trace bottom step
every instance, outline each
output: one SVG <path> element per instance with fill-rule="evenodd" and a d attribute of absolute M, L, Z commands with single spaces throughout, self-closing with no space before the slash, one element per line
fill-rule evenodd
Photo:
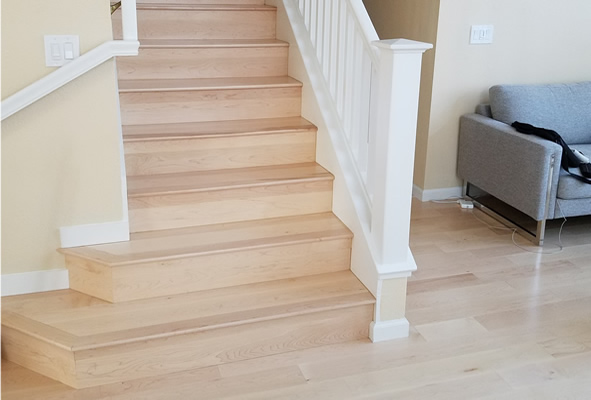
<path fill-rule="evenodd" d="M 369 325 L 373 317 L 374 298 L 349 270 L 334 273 L 233 287 L 166 297 L 113 304 L 70 290 L 6 297 L 2 300 L 2 357 L 37 372 L 76 388 L 88 387 L 221 364 L 367 337 Z"/>

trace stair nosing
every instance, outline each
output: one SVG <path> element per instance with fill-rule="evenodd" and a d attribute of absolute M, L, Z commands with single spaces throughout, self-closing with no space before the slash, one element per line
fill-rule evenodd
<path fill-rule="evenodd" d="M 349 298 L 361 297 L 364 299 L 353 300 L 343 304 L 337 304 L 323 305 L 315 308 L 311 308 L 277 314 L 272 314 L 273 306 L 256 310 L 268 314 L 256 317 L 238 321 L 234 321 L 177 330 L 123 339 L 107 341 L 99 344 L 91 343 L 84 343 L 83 337 L 76 341 L 71 347 L 72 352 L 91 350 L 126 344 L 130 344 L 148 340 L 153 340 L 172 337 L 233 327 L 249 325 L 267 321 L 271 321 L 334 310 L 339 310 L 356 307 L 375 304 L 375 299 L 367 292 L 360 292 L 360 293 L 345 295 L 322 301 L 326 302 Z M 182 321 L 184 322 L 205 319 L 203 317 Z M 292 306 L 301 306 L 307 302 L 305 302 L 293 304 Z M 319 302 L 316 299 L 307 303 Z M 230 314 L 238 314 L 236 313 L 227 313 Z"/>
<path fill-rule="evenodd" d="M 288 76 L 282 76 L 278 77 L 255 77 L 233 78 L 201 78 L 179 79 L 147 79 L 119 80 L 119 93 L 123 94 L 130 93 L 165 92 L 200 91 L 231 90 L 265 89 L 274 88 L 302 88 L 302 83 Z M 167 83 L 176 83 L 177 85 L 168 84 L 170 85 L 154 86 L 154 85 L 162 82 Z M 125 85 L 131 82 L 139 87 L 126 88 Z M 264 82 L 272 80 L 276 78 L 277 82 Z M 203 85 L 209 82 L 209 86 Z M 123 83 L 123 88 L 120 87 Z M 144 83 L 144 86 L 139 85 Z"/>
<path fill-rule="evenodd" d="M 113 311 L 115 318 L 123 319 L 138 306 L 142 308 L 166 298 L 173 302 L 156 307 L 160 313 L 178 304 L 185 302 L 205 301 L 207 305 L 203 310 L 192 313 L 182 313 L 178 317 L 166 318 L 153 322 L 137 323 L 95 333 L 88 331 L 77 332 L 59 326 L 73 316 L 67 314 L 57 319 L 50 313 L 48 323 L 38 316 L 19 310 L 18 302 L 15 310 L 8 306 L 2 310 L 8 318 L 3 318 L 2 325 L 51 345 L 67 351 L 76 352 L 147 341 L 241 326 L 247 326 L 263 322 L 319 313 L 373 305 L 376 301 L 374 297 L 349 269 L 336 272 L 324 273 L 297 278 L 289 278 L 237 286 L 239 292 L 231 296 L 232 300 L 224 300 L 234 288 L 222 288 L 196 293 L 186 293 L 134 301 L 135 305 L 128 307 L 101 301 L 95 305 L 88 305 L 90 311 L 94 306 L 103 318 Z M 255 302 L 251 302 L 245 307 L 238 306 L 243 298 L 247 297 L 252 293 L 262 294 Z M 276 305 L 273 301 L 287 283 L 288 296 Z M 68 289 L 58 296 L 83 296 L 80 300 L 93 297 L 85 294 L 75 294 L 74 290 Z M 83 323 L 87 313 L 85 309 L 78 313 L 79 323 Z M 312 298 L 300 296 L 305 293 L 312 293 Z M 307 291 L 311 281 L 313 287 L 312 292 Z M 44 301 L 41 297 L 35 301 Z"/>
<path fill-rule="evenodd" d="M 217 5 L 213 4 L 184 4 L 162 3 L 137 3 L 136 8 L 139 10 L 160 10 L 183 11 L 264 11 L 275 12 L 277 7 L 266 5 L 246 4 L 248 5 L 226 4 Z"/>
<path fill-rule="evenodd" d="M 173 48 L 248 48 L 271 47 L 289 47 L 289 43 L 276 39 L 191 39 L 143 39 L 140 44 L 140 48 L 148 49 Z"/>
<path fill-rule="evenodd" d="M 122 267 L 150 262 L 168 261 L 196 257 L 220 254 L 228 254 L 241 251 L 263 249 L 269 249 L 277 247 L 318 242 L 326 242 L 352 238 L 352 234 L 341 234 L 328 237 L 304 239 L 291 239 L 280 242 L 257 245 L 246 245 L 214 250 L 194 252 L 189 252 L 180 254 L 157 257 L 147 257 L 142 259 L 117 262 L 106 262 L 102 260 L 95 259 L 90 256 L 85 256 L 84 258 L 103 265 L 113 268 Z M 69 255 L 66 251 L 60 250 L 60 252 Z M 79 255 L 73 254 L 73 256 L 80 257 Z"/>
<path fill-rule="evenodd" d="M 141 130 L 141 127 L 151 127 L 154 125 L 123 125 L 123 142 L 128 143 L 154 141 L 200 139 L 247 136 L 266 135 L 301 132 L 312 132 L 317 131 L 317 127 L 312 123 L 303 119 L 300 120 L 305 122 L 299 126 L 295 124 L 286 121 L 283 126 L 256 129 L 256 127 L 242 130 L 237 128 L 232 131 L 224 132 L 217 132 L 211 128 L 206 131 L 200 132 L 166 133 L 167 126 L 171 129 L 176 124 L 158 124 L 162 126 L 162 131 L 158 133 L 126 134 L 126 127 L 134 127 Z M 281 118 L 278 118 L 276 122 L 281 123 Z M 203 124 L 199 122 L 195 125 Z M 241 122 L 239 120 L 232 122 Z"/>
<path fill-rule="evenodd" d="M 266 181 L 249 182 L 224 185 L 225 186 L 194 188 L 152 190 L 146 189 L 144 191 L 133 193 L 128 193 L 128 198 L 138 198 L 154 196 L 176 195 L 205 192 L 213 192 L 240 189 L 262 187 L 266 187 L 309 182 L 330 181 L 334 181 L 334 176 L 329 173 L 320 176 L 297 178 L 292 178 L 274 179 Z M 199 171 L 204 173 L 210 171 Z M 187 173 L 179 173 L 179 175 L 185 174 Z M 173 174 L 167 174 L 165 175 L 175 175 Z M 128 177 L 129 179 L 133 177 Z"/>
<path fill-rule="evenodd" d="M 2 320 L 2 325 L 26 335 L 43 342 L 67 351 L 72 351 L 76 341 L 76 337 L 72 334 L 68 333 L 44 323 L 34 320 L 29 317 L 21 315 L 13 311 L 8 311 L 2 310 L 3 317 Z M 28 330 L 15 324 L 6 321 L 6 315 L 11 315 L 9 314 L 15 315 L 19 318 L 25 319 L 36 325 L 44 325 L 44 329 L 49 329 L 53 331 L 59 331 L 60 336 L 61 335 L 70 337 L 69 341 L 53 339 L 38 333 L 32 330 Z M 70 289 L 62 289 L 66 291 Z"/>
<path fill-rule="evenodd" d="M 329 232 L 316 237 L 307 237 L 309 233 L 302 233 L 279 237 L 276 241 L 259 244 L 253 244 L 246 240 L 235 241 L 218 248 L 213 249 L 188 251 L 159 256 L 139 256 L 135 259 L 118 261 L 114 260 L 105 260 L 96 255 L 80 254 L 76 251 L 78 248 L 61 248 L 57 251 L 66 256 L 70 256 L 92 261 L 92 262 L 112 268 L 123 267 L 152 262 L 157 262 L 221 254 L 228 254 L 247 250 L 268 249 L 277 247 L 311 243 L 327 242 L 353 238 L 353 233 L 347 229 L 336 232 Z M 296 217 L 277 217 L 258 221 L 264 221 L 271 220 L 278 221 L 286 219 L 293 219 Z M 188 228 L 175 228 L 160 231 L 164 233 L 172 231 L 185 230 Z M 336 218 L 332 213 L 327 212 L 316 214 L 307 214 L 308 216 L 328 214 L 332 214 Z M 240 224 L 245 222 L 229 223 L 230 224 Z M 133 233 L 130 241 L 133 241 Z M 342 226 L 346 228 L 342 222 Z"/>

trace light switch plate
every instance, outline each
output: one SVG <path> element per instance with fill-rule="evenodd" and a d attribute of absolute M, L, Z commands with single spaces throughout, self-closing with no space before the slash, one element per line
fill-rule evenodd
<path fill-rule="evenodd" d="M 61 66 L 70 61 L 80 56 L 79 35 L 44 35 L 45 47 L 45 52 L 46 66 L 53 67 Z"/>
<path fill-rule="evenodd" d="M 491 44 L 493 41 L 494 25 L 472 25 L 471 28 L 470 40 L 470 44 Z"/>

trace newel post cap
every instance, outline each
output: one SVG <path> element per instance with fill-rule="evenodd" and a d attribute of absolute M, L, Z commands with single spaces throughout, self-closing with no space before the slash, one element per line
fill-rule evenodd
<path fill-rule="evenodd" d="M 393 39 L 374 41 L 371 43 L 375 46 L 381 49 L 391 50 L 395 52 L 418 52 L 422 53 L 428 50 L 433 48 L 433 45 L 429 43 L 411 40 L 407 39 L 400 38 L 398 39 Z"/>

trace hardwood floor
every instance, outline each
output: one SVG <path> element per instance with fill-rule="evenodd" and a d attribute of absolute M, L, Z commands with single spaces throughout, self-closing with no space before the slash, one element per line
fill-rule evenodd
<path fill-rule="evenodd" d="M 81 399 L 88 400 L 111 399 L 387 399 L 501 399 L 506 400 L 591 399 L 591 218 L 569 219 L 562 234 L 564 249 L 559 253 L 556 246 L 559 224 L 551 224 L 543 254 L 530 253 L 513 245 L 510 231 L 489 229 L 479 218 L 494 226 L 500 225 L 478 211 L 460 210 L 456 204 L 421 203 L 414 201 L 410 242 L 419 268 L 408 284 L 407 317 L 411 324 L 411 335 L 408 339 L 372 344 L 365 340 L 258 358 L 157 377 L 101 386 L 77 391 L 8 362 L 2 364 L 2 399 Z M 516 235 L 517 244 L 533 252 L 540 250 Z"/>

